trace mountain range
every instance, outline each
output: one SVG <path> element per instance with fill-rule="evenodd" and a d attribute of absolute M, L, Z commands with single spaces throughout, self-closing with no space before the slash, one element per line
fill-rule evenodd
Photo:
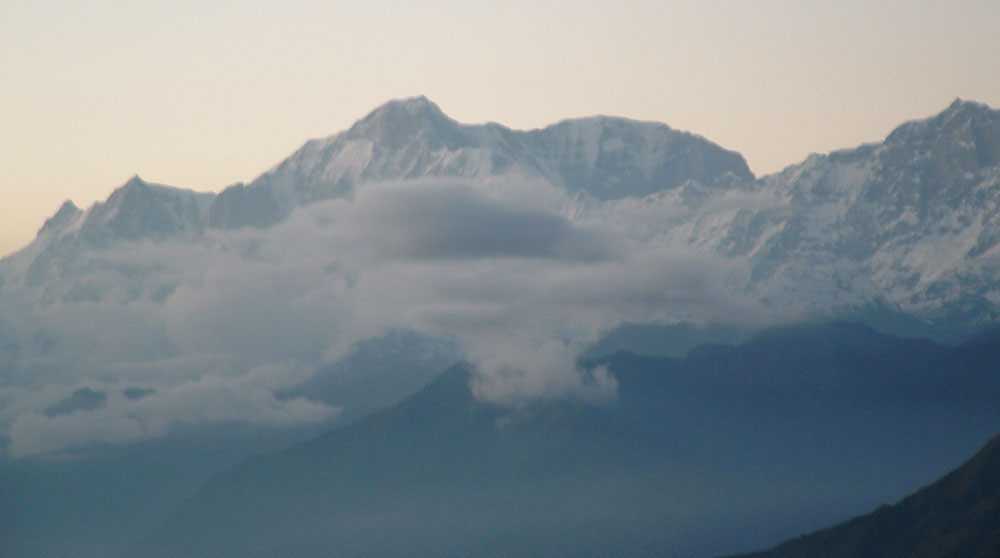
<path fill-rule="evenodd" d="M 59 282 L 82 283 L 81 254 L 127 241 L 196 242 L 218 230 L 274 227 L 299 208 L 330 199 L 351 199 L 371 183 L 464 179 L 500 190 L 525 181 L 538 187 L 514 194 L 579 223 L 598 221 L 645 243 L 696 250 L 738 262 L 740 269 L 727 279 L 728 287 L 800 316 L 860 314 L 873 307 L 909 316 L 944 336 L 959 330 L 966 335 L 995 319 L 1000 292 L 996 289 L 1000 163 L 1000 113 L 983 105 L 959 99 L 937 116 L 900 125 L 883 142 L 812 157 L 779 173 L 756 179 L 741 156 L 697 136 L 654 123 L 606 117 L 569 120 L 536 131 L 514 131 L 497 124 L 463 125 L 449 118 L 424 97 L 386 103 L 343 133 L 309 142 L 252 183 L 230 186 L 216 195 L 150 184 L 135 176 L 104 201 L 84 211 L 67 202 L 43 227 L 34 243 L 0 262 L 0 274 L 8 291 L 23 284 L 63 297 L 81 296 Z M 137 296 L 164 296 L 155 289 Z"/>
<path fill-rule="evenodd" d="M 423 96 L 386 103 L 341 133 L 311 141 L 253 181 L 208 194 L 133 178 L 85 210 L 67 200 L 23 249 L 0 259 L 0 554 L 18 556 L 179 555 L 323 554 L 336 544 L 356 554 L 604 554 L 627 547 L 631 554 L 704 556 L 762 548 L 896 500 L 945 472 L 998 430 L 996 324 L 1000 303 L 1000 110 L 958 99 L 938 115 L 902 124 L 880 142 L 811 157 L 776 174 L 756 178 L 740 154 L 664 124 L 601 116 L 569 120 L 531 131 L 456 122 Z"/>
<path fill-rule="evenodd" d="M 617 399 L 599 405 L 564 398 L 512 409 L 478 401 L 470 390 L 476 379 L 466 366 L 456 366 L 404 401 L 304 444 L 249 460 L 212 480 L 128 555 L 133 556 L 325 556 L 333 549 L 350 556 L 504 556 L 542 553 L 557 556 L 713 556 L 787 535 L 852 509 L 878 503 L 938 475 L 1000 426 L 1000 338 L 990 336 L 956 347 L 882 335 L 856 323 L 775 329 L 740 345 L 705 346 L 684 359 L 619 354 L 592 364 L 606 366 L 618 383 Z"/>

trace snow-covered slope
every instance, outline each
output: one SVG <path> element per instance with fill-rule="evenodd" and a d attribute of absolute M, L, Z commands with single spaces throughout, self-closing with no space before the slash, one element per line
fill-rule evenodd
<path fill-rule="evenodd" d="M 741 262 L 742 270 L 727 281 L 735 290 L 761 297 L 770 304 L 821 312 L 879 302 L 932 319 L 990 320 L 1000 303 L 1000 292 L 994 280 L 1000 270 L 1000 113 L 981 104 L 958 100 L 937 116 L 901 125 L 881 143 L 812 157 L 775 175 L 754 179 L 742 157 L 693 134 L 675 131 L 662 124 L 603 117 L 570 120 L 524 133 L 495 124 L 463 125 L 451 119 L 424 96 L 386 103 L 340 134 L 309 142 L 251 184 L 230 186 L 217 196 L 144 183 L 137 176 L 86 212 L 66 203 L 44 226 L 33 244 L 0 262 L 0 274 L 8 284 L 41 284 L 59 277 L 78 253 L 136 240 L 196 242 L 206 230 L 272 226 L 287 218 L 295 208 L 333 198 L 351 198 L 366 184 L 413 180 L 457 179 L 501 189 L 529 182 L 541 187 L 515 192 L 528 207 L 543 207 L 578 222 L 610 227 L 641 243 L 688 248 Z"/>
<path fill-rule="evenodd" d="M 985 106 L 959 99 L 938 116 L 901 125 L 882 143 L 816 156 L 760 181 L 760 188 L 786 200 L 780 208 L 743 212 L 733 221 L 725 247 L 729 255 L 749 255 L 753 273 L 748 287 L 776 303 L 806 295 L 818 309 L 880 299 L 929 319 L 982 321 L 994 318 L 1000 301 L 1000 253 L 997 249 L 1000 233 L 1000 113 Z"/>
<path fill-rule="evenodd" d="M 114 191 L 105 202 L 98 202 L 83 212 L 69 200 L 48 220 L 28 247 L 0 261 L 0 274 L 8 284 L 23 284 L 43 287 L 50 282 L 74 277 L 73 263 L 84 253 L 117 247 L 123 244 L 145 241 L 165 242 L 172 241 L 188 243 L 198 238 L 203 231 L 208 208 L 216 196 L 212 193 L 204 193 L 145 182 L 139 176 L 135 176 Z"/>
<path fill-rule="evenodd" d="M 210 210 L 210 224 L 215 227 L 265 226 L 281 220 L 295 207 L 330 198 L 349 197 L 363 183 L 434 178 L 450 178 L 478 180 L 504 175 L 544 180 L 575 193 L 584 193 L 602 200 L 638 197 L 678 187 L 690 180 L 709 185 L 729 175 L 746 180 L 754 178 L 741 155 L 723 149 L 701 137 L 674 130 L 663 124 L 604 117 L 597 117 L 566 121 L 543 129 L 526 132 L 510 130 L 498 124 L 462 125 L 448 117 L 433 103 L 422 96 L 384 104 L 343 133 L 307 142 L 302 148 L 249 185 L 239 185 L 223 192 Z"/>
<path fill-rule="evenodd" d="M 572 220 L 609 226 L 643 243 L 692 248 L 743 262 L 744 272 L 729 281 L 737 289 L 778 305 L 794 306 L 815 312 L 880 302 L 936 320 L 959 315 L 978 322 L 992 317 L 1000 300 L 997 282 L 1000 234 L 1000 115 L 985 105 L 958 100 L 937 116 L 900 125 L 884 142 L 809 158 L 804 162 L 755 181 L 741 156 L 693 135 L 660 124 L 605 117 L 571 120 L 524 133 L 495 124 L 463 125 L 451 119 L 424 96 L 388 102 L 340 134 L 307 142 L 301 149 L 251 183 L 234 185 L 215 196 L 144 183 L 137 176 L 84 213 L 68 202 L 46 223 L 33 244 L 0 262 L 0 274 L 6 283 L 40 284 L 61 274 L 80 251 L 101 249 L 117 242 L 195 240 L 209 229 L 264 228 L 282 221 L 296 208 L 331 198 L 352 198 L 365 184 L 424 179 L 458 179 L 505 188 L 504 182 L 546 184 L 532 193 L 537 203 Z"/>

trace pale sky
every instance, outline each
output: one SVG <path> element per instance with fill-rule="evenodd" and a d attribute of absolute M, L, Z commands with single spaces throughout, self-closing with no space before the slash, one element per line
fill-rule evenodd
<path fill-rule="evenodd" d="M 453 118 L 468 123 L 495 121 L 516 129 L 538 128 L 565 118 L 604 114 L 664 122 L 742 153 L 757 175 L 772 173 L 809 155 L 882 139 L 895 125 L 942 111 L 956 96 L 1000 108 L 1000 1 L 899 2 L 787 0 L 734 1 L 536 0 L 531 2 L 409 1 L 173 1 L 168 2 L 0 0 L 0 255 L 24 246 L 66 198 L 86 209 L 136 173 L 149 181 L 200 190 L 218 190 L 237 181 L 249 181 L 312 138 L 335 134 L 389 99 L 425 94 Z"/>

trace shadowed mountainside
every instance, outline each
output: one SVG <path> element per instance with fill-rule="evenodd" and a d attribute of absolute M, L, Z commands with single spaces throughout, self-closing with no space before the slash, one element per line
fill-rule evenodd
<path fill-rule="evenodd" d="M 559 555 L 706 556 L 769 543 L 897 497 L 948 469 L 1000 424 L 1000 345 L 994 337 L 955 347 L 882 335 L 860 325 L 839 324 L 779 329 L 738 346 L 705 346 L 683 360 L 619 354 L 604 362 L 618 381 L 618 399 L 597 405 L 571 400 L 538 401 L 514 410 L 482 403 L 472 396 L 476 374 L 465 367 L 454 368 L 402 403 L 289 450 L 255 458 L 216 478 L 133 551 L 133 556 L 323 556 L 335 551 L 361 556 Z"/>
<path fill-rule="evenodd" d="M 848 558 L 859 557 L 964 558 L 988 558 L 1000 555 L 1000 437 L 996 437 L 967 462 L 943 478 L 892 506 L 883 506 L 872 513 L 782 544 L 771 550 L 733 558 Z"/>

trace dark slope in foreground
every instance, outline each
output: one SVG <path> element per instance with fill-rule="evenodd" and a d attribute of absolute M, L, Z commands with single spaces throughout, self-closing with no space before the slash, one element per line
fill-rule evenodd
<path fill-rule="evenodd" d="M 746 555 L 742 558 L 817 558 L 880 557 L 939 558 L 993 558 L 1000 555 L 1000 435 L 991 441 L 970 460 L 940 480 L 893 506 L 884 506 L 872 513 L 783 544 L 769 551 Z"/>
<path fill-rule="evenodd" d="M 891 337 L 852 323 L 776 330 L 739 346 L 707 346 L 682 360 L 619 354 L 605 362 L 619 382 L 617 401 L 601 407 L 573 401 L 540 401 L 514 411 L 477 402 L 468 390 L 469 371 L 456 367 L 404 402 L 293 449 L 256 458 L 215 479 L 134 550 L 133 556 L 469 556 L 557 555 L 708 556 L 759 548 L 894 500 L 952 468 L 1000 426 L 1000 344 L 994 336 L 956 347 Z"/>

